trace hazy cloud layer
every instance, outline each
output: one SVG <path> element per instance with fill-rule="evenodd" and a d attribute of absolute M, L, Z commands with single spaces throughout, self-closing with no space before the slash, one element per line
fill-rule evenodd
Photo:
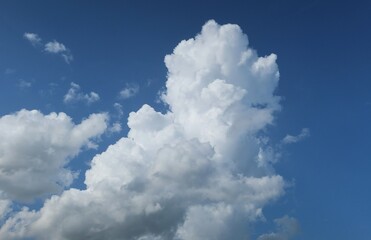
<path fill-rule="evenodd" d="M 89 104 L 96 102 L 100 100 L 100 98 L 98 94 L 94 92 L 91 92 L 88 94 L 81 92 L 81 87 L 77 84 L 71 81 L 70 88 L 66 94 L 65 95 L 63 100 L 66 104 L 70 103 L 81 102 L 79 101 Z"/>
<path fill-rule="evenodd" d="M 279 98 L 273 94 L 278 84 L 279 75 L 275 54 L 260 58 L 255 51 L 248 47 L 248 39 L 237 25 L 219 25 L 211 20 L 203 26 L 201 33 L 194 38 L 180 42 L 173 52 L 165 57 L 165 63 L 168 69 L 168 77 L 162 99 L 169 109 L 166 113 L 158 112 L 148 105 L 144 105 L 136 112 L 130 113 L 128 120 L 129 134 L 93 158 L 90 169 L 86 173 L 86 190 L 71 189 L 49 199 L 39 211 L 22 210 L 14 214 L 0 229 L 0 239 L 20 239 L 33 236 L 38 239 L 131 239 L 135 240 L 164 239 L 202 240 L 207 239 L 248 239 L 248 228 L 250 223 L 262 217 L 262 209 L 267 203 L 276 199 L 284 193 L 284 179 L 274 172 L 269 160 L 264 164 L 259 164 L 259 155 L 270 149 L 266 141 L 261 141 L 261 130 L 273 122 L 273 114 L 280 109 Z"/>
<path fill-rule="evenodd" d="M 63 113 L 52 113 L 48 115 L 44 115 L 36 110 L 22 110 L 13 114 L 0 117 L 0 137 L 7 140 L 0 142 L 0 198 L 6 198 L 21 201 L 30 201 L 37 197 L 41 197 L 48 194 L 57 192 L 70 185 L 75 177 L 75 173 L 65 167 L 72 157 L 76 156 L 83 146 L 89 146 L 93 144 L 92 139 L 102 134 L 106 128 L 106 122 L 107 116 L 104 114 L 93 114 L 76 126 L 69 117 Z"/>

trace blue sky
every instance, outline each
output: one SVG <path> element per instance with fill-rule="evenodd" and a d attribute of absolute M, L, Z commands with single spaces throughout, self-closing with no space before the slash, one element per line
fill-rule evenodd
<path fill-rule="evenodd" d="M 250 47 L 256 50 L 260 57 L 276 54 L 280 78 L 273 94 L 281 97 L 279 110 L 272 106 L 274 120 L 261 128 L 252 136 L 257 137 L 263 135 L 269 138 L 269 144 L 280 157 L 272 166 L 276 175 L 281 175 L 288 185 L 280 196 L 263 204 L 264 220 L 251 221 L 250 239 L 291 239 L 275 228 L 274 219 L 295 219 L 300 225 L 300 232 L 293 239 L 366 239 L 370 235 L 371 193 L 369 189 L 370 150 L 371 84 L 369 71 L 371 48 L 370 16 L 371 4 L 367 1 L 264 1 L 162 1 L 155 3 L 148 1 L 24 1 L 0 1 L 0 117 L 13 116 L 22 109 L 38 109 L 42 115 L 35 117 L 41 121 L 50 112 L 65 112 L 76 125 L 87 118 L 96 125 L 84 139 L 67 149 L 64 167 L 81 173 L 70 183 L 63 187 L 67 190 L 72 187 L 84 190 L 85 171 L 90 168 L 90 161 L 128 133 L 127 119 L 130 112 L 137 111 L 146 103 L 159 112 L 166 113 L 169 107 L 160 101 L 160 93 L 166 91 L 165 84 L 170 75 L 164 63 L 165 55 L 172 54 L 175 48 L 181 41 L 195 37 L 208 20 L 213 19 L 221 26 L 228 23 L 237 24 L 248 37 Z M 7 219 L 16 218 L 16 213 L 23 205 L 39 210 L 51 194 L 61 195 L 63 190 L 47 192 L 25 202 L 21 194 L 13 192 L 10 185 L 0 184 L 0 200 L 11 201 L 12 207 L 4 216 L 3 225 Z M 42 239 L 53 229 L 51 224 L 38 232 L 31 229 L 29 235 L 18 235 L 19 239 Z M 146 129 L 138 119 L 148 111 L 132 118 L 133 134 L 140 140 Z M 4 120 L 1 141 L 6 143 L 13 136 L 10 128 L 19 129 Z M 287 134 L 298 138 L 305 127 L 310 131 L 293 144 L 285 144 L 283 140 Z M 178 234 L 184 239 L 192 239 L 190 224 L 183 224 Z M 173 99 L 169 92 L 167 103 L 174 108 L 182 108 L 181 102 L 188 99 Z M 6 161 L 14 160 L 0 156 L 0 171 L 5 171 Z M 91 114 L 105 112 L 107 120 L 88 116 Z M 35 33 L 41 40 L 30 40 L 24 33 Z M 132 238 L 137 239 L 155 239 L 156 232 L 151 230 L 147 238 Z M 63 44 L 48 50 L 46 45 L 53 42 Z M 112 129 L 115 123 L 121 124 L 121 131 Z M 72 101 L 64 101 L 70 89 Z M 188 209 L 185 214 L 190 218 L 194 212 Z M 272 99 L 261 102 L 270 106 Z M 247 93 L 261 90 L 247 88 Z M 217 149 L 218 145 L 210 140 L 211 146 Z M 99 95 L 99 99 L 92 97 L 92 92 Z M 180 79 L 174 69 L 174 79 Z M 26 144 L 22 137 L 16 141 Z M 97 144 L 94 148 L 88 149 L 90 144 Z M 88 235 L 75 235 L 91 239 Z M 56 124 L 56 129 L 64 127 Z M 5 144 L 0 149 L 5 152 Z M 116 225 L 111 228 L 117 232 Z M 273 231 L 276 235 L 268 236 Z"/>

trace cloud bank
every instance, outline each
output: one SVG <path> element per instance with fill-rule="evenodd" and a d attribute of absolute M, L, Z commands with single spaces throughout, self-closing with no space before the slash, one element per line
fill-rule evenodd
<path fill-rule="evenodd" d="M 219 25 L 214 21 L 209 21 L 202 27 L 202 31 L 195 38 L 181 41 L 171 54 L 165 57 L 165 63 L 168 70 L 166 89 L 161 98 L 169 110 L 165 113 L 158 112 L 149 105 L 144 105 L 136 112 L 131 112 L 128 119 L 129 133 L 92 159 L 91 167 L 85 174 L 86 189 L 70 189 L 47 200 L 38 212 L 25 208 L 9 217 L 0 230 L 0 238 L 9 239 L 35 238 L 40 239 L 103 239 L 156 240 L 174 239 L 193 240 L 216 239 L 249 239 L 249 225 L 263 216 L 262 207 L 284 194 L 284 179 L 275 173 L 268 160 L 265 164 L 259 164 L 259 156 L 270 147 L 261 139 L 263 129 L 273 122 L 275 112 L 280 109 L 279 98 L 273 94 L 278 84 L 279 74 L 275 54 L 259 58 L 255 50 L 248 47 L 248 38 L 236 24 Z"/>

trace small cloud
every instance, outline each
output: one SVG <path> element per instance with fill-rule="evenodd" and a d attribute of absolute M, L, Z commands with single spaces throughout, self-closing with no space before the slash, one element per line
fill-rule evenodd
<path fill-rule="evenodd" d="M 122 128 L 121 124 L 118 122 L 113 123 L 112 125 L 108 130 L 108 132 L 113 133 L 117 133 L 121 132 Z"/>
<path fill-rule="evenodd" d="M 282 141 L 285 144 L 289 144 L 298 142 L 310 136 L 310 130 L 307 128 L 303 128 L 300 134 L 296 136 L 288 135 L 286 135 Z"/>
<path fill-rule="evenodd" d="M 70 88 L 64 97 L 63 101 L 67 104 L 68 103 L 78 102 L 81 101 L 86 103 L 89 104 L 96 102 L 100 100 L 100 98 L 98 94 L 94 92 L 90 92 L 89 94 L 84 94 L 86 93 L 81 92 L 81 89 L 79 85 L 73 82 L 71 82 Z"/>
<path fill-rule="evenodd" d="M 67 49 L 64 44 L 60 43 L 55 40 L 53 42 L 49 42 L 46 44 L 45 45 L 45 51 L 52 53 L 58 53 L 65 52 Z"/>
<path fill-rule="evenodd" d="M 26 88 L 28 88 L 32 86 L 32 83 L 24 80 L 20 80 L 18 84 L 19 87 L 23 89 Z"/>
<path fill-rule="evenodd" d="M 299 234 L 300 230 L 300 226 L 298 222 L 295 218 L 287 216 L 277 219 L 275 219 L 275 223 L 277 231 L 275 232 L 270 233 L 261 235 L 257 240 L 287 240 L 292 239 Z"/>
<path fill-rule="evenodd" d="M 24 38 L 28 40 L 33 46 L 36 46 L 40 44 L 42 40 L 38 35 L 39 34 L 34 33 L 31 33 L 27 32 L 23 34 Z"/>
<path fill-rule="evenodd" d="M 61 56 L 67 62 L 65 63 L 70 63 L 73 59 L 73 57 L 70 51 L 64 44 L 60 43 L 55 40 L 51 41 L 53 42 L 49 42 L 45 44 L 44 49 L 45 51 L 53 54 L 57 54 Z"/>
<path fill-rule="evenodd" d="M 120 91 L 119 96 L 122 99 L 127 99 L 132 97 L 136 95 L 139 91 L 139 86 L 137 85 L 133 85 L 127 84 L 125 88 Z"/>

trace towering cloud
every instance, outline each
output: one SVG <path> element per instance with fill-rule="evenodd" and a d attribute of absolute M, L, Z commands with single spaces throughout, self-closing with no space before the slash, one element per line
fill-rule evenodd
<path fill-rule="evenodd" d="M 0 230 L 0 239 L 20 239 L 28 237 L 39 239 L 134 239 L 138 240 L 163 239 L 203 240 L 208 239 L 249 239 L 249 224 L 262 216 L 262 209 L 267 203 L 276 199 L 284 193 L 284 180 L 274 172 L 269 160 L 262 164 L 259 157 L 270 147 L 261 138 L 262 130 L 274 120 L 273 114 L 280 109 L 279 97 L 273 95 L 278 83 L 279 75 L 275 54 L 259 58 L 255 51 L 248 47 L 248 39 L 237 25 L 219 25 L 214 21 L 209 21 L 203 27 L 201 33 L 194 38 L 180 42 L 172 54 L 165 56 L 165 63 L 168 69 L 168 78 L 162 99 L 169 109 L 166 113 L 158 112 L 149 105 L 144 105 L 136 112 L 132 112 L 128 119 L 129 133 L 102 153 L 93 158 L 90 169 L 86 172 L 86 190 L 70 189 L 47 200 L 39 211 L 24 209 L 10 217 Z"/>

